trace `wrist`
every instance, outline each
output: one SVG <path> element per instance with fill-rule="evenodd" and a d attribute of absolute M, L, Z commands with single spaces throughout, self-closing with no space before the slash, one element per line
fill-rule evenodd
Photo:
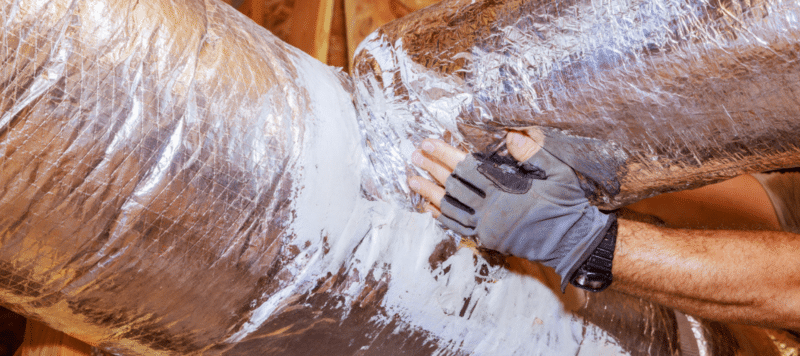
<path fill-rule="evenodd" d="M 609 287 L 613 280 L 612 271 L 614 252 L 616 246 L 616 242 L 618 223 L 615 214 L 608 214 L 608 220 L 605 228 L 592 243 L 592 244 L 569 272 L 565 274 L 562 283 L 562 292 L 568 282 L 579 288 L 594 292 L 601 291 Z"/>

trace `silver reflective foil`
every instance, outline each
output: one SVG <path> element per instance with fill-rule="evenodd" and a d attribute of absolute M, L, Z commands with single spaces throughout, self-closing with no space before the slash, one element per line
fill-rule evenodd
<path fill-rule="evenodd" d="M 366 44 L 371 49 L 359 58 L 359 75 L 352 79 L 283 43 L 226 5 L 213 1 L 7 0 L 0 2 L 0 91 L 0 301 L 14 310 L 118 355 L 304 355 L 325 354 L 348 355 L 594 355 L 676 355 L 681 351 L 672 310 L 611 292 L 588 296 L 571 288 L 562 296 L 553 270 L 460 245 L 427 215 L 411 212 L 402 196 L 406 155 L 421 137 L 440 134 L 452 141 L 487 142 L 504 126 L 536 124 L 547 128 L 548 138 L 575 150 L 591 147 L 615 170 L 583 174 L 597 188 L 599 200 L 651 195 L 653 187 L 626 183 L 658 172 L 650 166 L 632 172 L 629 157 L 657 157 L 648 147 L 660 147 L 655 133 L 637 136 L 641 141 L 605 141 L 607 126 L 586 122 L 584 131 L 568 132 L 552 109 L 550 121 L 529 122 L 510 108 L 526 109 L 506 95 L 505 73 L 486 68 L 471 85 L 488 87 L 485 106 L 475 106 L 465 70 L 433 63 L 466 60 L 469 50 L 450 59 L 445 52 L 416 63 L 407 54 L 423 50 L 397 41 L 381 42 L 379 38 L 401 38 L 440 24 L 440 9 L 462 14 L 446 23 L 464 42 L 517 40 L 518 32 L 489 36 L 497 27 L 493 21 L 528 21 L 531 3 L 509 3 L 502 13 L 487 4 L 447 3 L 385 28 Z M 726 157 L 731 172 L 776 165 L 740 155 Z M 567 12 L 538 21 L 576 32 Z M 578 47 L 556 36 L 545 46 L 562 55 Z M 678 154 L 664 156 L 688 164 L 675 166 L 672 178 L 698 172 Z M 756 146 L 765 152 L 789 152 L 792 146 L 776 134 L 777 149 Z M 412 84 L 428 88 L 423 94 L 436 105 L 408 95 Z M 712 346 L 719 326 L 697 333 Z M 729 173 L 711 170 L 695 181 L 711 181 Z M 598 15 L 616 9 L 617 4 L 595 4 Z M 452 106 L 455 100 L 477 109 L 472 113 Z M 396 58 L 397 71 L 375 58 Z M 758 141 L 766 136 L 754 131 L 741 137 Z M 430 54 L 445 49 L 429 40 Z M 549 99 L 536 104 L 544 108 L 559 102 Z M 657 121 L 642 122 L 643 127 L 655 130 Z M 542 78 L 562 72 L 538 70 Z M 621 193 L 613 195 L 615 181 L 621 182 Z M 620 81 L 609 89 L 630 87 Z M 675 178 L 670 184 L 690 184 Z"/>
<path fill-rule="evenodd" d="M 136 354 L 186 354 L 206 349 L 225 339 L 243 323 L 242 317 L 269 288 L 275 288 L 287 278 L 275 275 L 293 254 L 288 244 L 294 212 L 290 203 L 296 193 L 295 170 L 305 135 L 312 98 L 304 87 L 295 85 L 299 66 L 306 65 L 327 69 L 259 28 L 229 7 L 217 2 L 42 1 L 3 1 L 0 5 L 0 55 L 3 61 L 0 70 L 0 252 L 0 299 L 25 315 L 40 319 L 87 342 Z M 341 87 L 333 72 L 327 80 Z"/>
<path fill-rule="evenodd" d="M 409 167 L 404 141 L 418 142 L 428 136 L 448 137 L 449 142 L 480 151 L 503 134 L 503 129 L 536 126 L 543 128 L 555 154 L 572 165 L 595 192 L 594 203 L 612 209 L 661 192 L 691 188 L 740 174 L 800 165 L 797 134 L 800 130 L 798 43 L 800 36 L 800 4 L 794 1 L 641 0 L 479 1 L 445 1 L 388 24 L 366 38 L 356 55 L 354 69 L 366 101 L 387 103 L 393 110 L 372 110 L 363 125 L 368 137 L 380 137 L 375 154 L 370 157 L 381 182 L 372 194 L 383 197 L 407 193 L 403 178 Z M 405 124 L 393 124 L 400 115 Z"/>

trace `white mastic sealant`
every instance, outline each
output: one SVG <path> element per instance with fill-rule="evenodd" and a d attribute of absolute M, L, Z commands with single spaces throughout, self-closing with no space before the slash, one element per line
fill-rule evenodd
<path fill-rule="evenodd" d="M 474 251 L 463 247 L 434 269 L 428 260 L 439 243 L 450 238 L 429 215 L 409 211 L 387 202 L 366 200 L 361 194 L 361 174 L 365 159 L 351 98 L 330 69 L 308 60 L 297 60 L 298 86 L 308 88 L 313 114 L 308 117 L 295 181 L 298 188 L 293 203 L 297 215 L 293 225 L 293 244 L 301 248 L 291 282 L 256 308 L 250 319 L 228 342 L 239 341 L 256 330 L 282 307 L 289 296 L 309 292 L 321 275 L 337 274 L 343 265 L 355 280 L 344 293 L 345 302 L 340 306 L 346 310 L 360 294 L 367 278 L 388 282 L 388 288 L 380 305 L 386 313 L 373 318 L 386 318 L 385 324 L 397 316 L 407 327 L 426 332 L 439 346 L 440 352 L 457 349 L 471 354 L 567 355 L 586 354 L 590 349 L 594 355 L 627 355 L 607 333 L 565 310 L 561 302 L 551 289 L 534 278 L 510 272 L 497 266 L 486 276 L 479 276 L 476 271 Z M 328 250 L 322 249 L 327 235 Z M 478 282 L 476 276 L 489 281 Z"/>

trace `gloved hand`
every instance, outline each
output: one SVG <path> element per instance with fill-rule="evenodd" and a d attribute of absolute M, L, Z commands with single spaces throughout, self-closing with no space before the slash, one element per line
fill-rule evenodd
<path fill-rule="evenodd" d="M 562 278 L 562 290 L 570 283 L 568 279 L 598 245 L 614 220 L 611 216 L 601 212 L 594 206 L 590 205 L 581 188 L 577 177 L 571 168 L 544 149 L 540 150 L 525 162 L 520 164 L 514 158 L 497 155 L 473 154 L 457 165 L 445 184 L 445 196 L 441 202 L 441 214 L 438 218 L 444 225 L 463 235 L 477 235 L 482 245 L 490 249 L 552 266 Z"/>

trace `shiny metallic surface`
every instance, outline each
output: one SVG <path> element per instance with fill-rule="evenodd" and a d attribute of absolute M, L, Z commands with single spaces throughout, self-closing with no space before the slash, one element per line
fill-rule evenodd
<path fill-rule="evenodd" d="M 800 144 L 796 138 L 800 128 L 798 41 L 800 37 L 800 5 L 795 1 L 642 0 L 480 1 L 445 1 L 407 16 L 376 31 L 361 43 L 355 59 L 355 76 L 363 84 L 365 101 L 388 103 L 384 112 L 373 110 L 363 124 L 368 137 L 380 137 L 381 146 L 371 158 L 376 170 L 385 174 L 374 196 L 404 196 L 408 153 L 402 142 L 443 135 L 466 148 L 482 149 L 490 142 L 487 133 L 502 136 L 500 129 L 539 126 L 548 129 L 558 155 L 572 164 L 597 191 L 595 202 L 606 208 L 615 208 L 661 192 L 695 187 L 739 174 L 800 165 Z M 400 116 L 405 125 L 392 124 Z"/>
<path fill-rule="evenodd" d="M 285 263 L 294 211 L 288 203 L 296 194 L 292 176 L 304 135 L 310 95 L 292 82 L 306 57 L 258 28 L 231 8 L 214 2 L 44 1 L 3 1 L 0 5 L 1 107 L 0 126 L 0 299 L 18 311 L 89 342 L 136 354 L 185 354 L 214 346 L 244 322 L 240 317 L 264 291 L 281 283 L 270 271 Z"/>
<path fill-rule="evenodd" d="M 0 301 L 17 311 L 113 353 L 127 355 L 498 355 L 679 355 L 680 349 L 672 310 L 610 291 L 591 295 L 570 288 L 562 295 L 552 269 L 464 246 L 436 225 L 430 216 L 410 211 L 403 195 L 407 155 L 423 135 L 442 135 L 452 141 L 489 142 L 485 133 L 503 126 L 533 124 L 520 114 L 537 104 L 549 137 L 577 150 L 589 145 L 614 164 L 597 189 L 611 191 L 616 177 L 622 182 L 621 201 L 644 196 L 708 167 L 696 181 L 711 181 L 731 172 L 779 164 L 732 151 L 731 156 L 709 156 L 728 163 L 683 161 L 685 152 L 665 153 L 664 159 L 635 171 L 633 163 L 662 153 L 658 120 L 631 122 L 619 130 L 643 129 L 629 141 L 609 142 L 613 126 L 584 120 L 565 136 L 565 122 L 548 105 L 565 105 L 561 100 L 526 97 L 542 78 L 569 74 L 550 65 L 534 66 L 525 88 L 504 79 L 518 67 L 490 66 L 516 53 L 512 46 L 497 46 L 538 32 L 497 31 L 496 22 L 546 24 L 564 35 L 551 37 L 536 51 L 537 58 L 596 58 L 596 52 L 580 43 L 599 31 L 580 30 L 585 20 L 548 3 L 445 3 L 382 29 L 365 45 L 355 79 L 325 66 L 275 38 L 227 5 L 215 1 L 7 0 L 0 2 L 0 91 Z M 754 123 L 739 143 L 757 142 L 772 133 L 777 147 L 756 146 L 775 161 L 796 149 L 780 135 L 793 127 L 787 118 L 773 129 Z M 606 93 L 631 87 L 618 72 L 649 78 L 641 69 L 614 69 L 614 51 L 609 52 Z M 575 14 L 599 21 L 620 13 L 617 3 L 581 3 Z M 672 161 L 680 163 L 660 186 L 641 184 Z M 676 148 L 713 130 L 681 131 L 673 126 Z M 494 58 L 469 75 L 463 64 L 476 53 Z M 436 33 L 456 42 L 437 43 L 419 33 Z M 722 329 L 702 329 L 711 346 Z M 460 51 L 486 39 L 482 50 Z M 676 6 L 673 16 L 695 8 Z M 722 343 L 734 353 L 742 344 Z M 587 79 L 602 72 L 586 67 Z M 390 70 L 385 57 L 402 68 Z"/>

